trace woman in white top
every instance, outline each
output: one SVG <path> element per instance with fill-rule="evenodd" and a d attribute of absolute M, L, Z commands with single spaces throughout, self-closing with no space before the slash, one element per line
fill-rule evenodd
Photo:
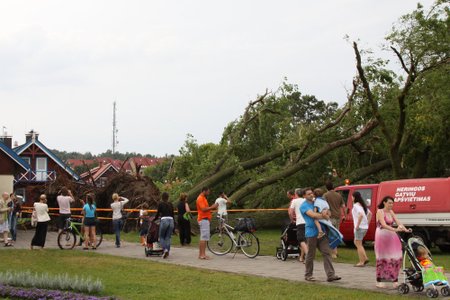
<path fill-rule="evenodd" d="M 116 241 L 115 243 L 117 248 L 121 247 L 120 246 L 120 232 L 122 228 L 123 224 L 122 217 L 121 209 L 122 210 L 124 205 L 129 202 L 129 200 L 125 198 L 120 196 L 116 193 L 112 194 L 113 203 L 111 204 L 111 208 L 113 212 L 112 218 L 113 224 L 113 229 L 115 233 L 116 237 Z"/>
<path fill-rule="evenodd" d="M 353 206 L 352 213 L 354 225 L 354 243 L 357 249 L 359 261 L 354 267 L 364 267 L 369 261 L 363 246 L 363 239 L 367 232 L 369 223 L 372 215 L 370 211 L 367 207 L 366 203 L 359 192 L 355 192 L 352 194 L 353 202 Z"/>
<path fill-rule="evenodd" d="M 41 194 L 39 198 L 39 202 L 34 203 L 34 207 L 33 212 L 36 216 L 37 220 L 37 224 L 35 234 L 31 242 L 31 248 L 33 251 L 33 247 L 36 246 L 43 248 L 44 247 L 46 238 L 48 223 L 50 219 L 48 212 L 47 199 L 45 194 Z"/>

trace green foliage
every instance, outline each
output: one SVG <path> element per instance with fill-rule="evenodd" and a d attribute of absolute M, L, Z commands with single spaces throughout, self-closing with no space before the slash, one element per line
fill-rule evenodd
<path fill-rule="evenodd" d="M 171 156 L 166 156 L 161 162 L 155 165 L 151 166 L 150 166 L 144 169 L 144 175 L 150 178 L 155 182 L 165 182 L 167 179 L 172 165 L 173 163 L 174 157 L 173 155 Z"/>
<path fill-rule="evenodd" d="M 286 299 L 307 297 L 312 300 L 327 299 L 378 299 L 382 297 L 386 299 L 404 299 L 404 297 L 361 290 L 340 288 L 336 286 L 311 284 L 277 279 L 235 274 L 150 261 L 142 255 L 142 259 L 136 259 L 76 251 L 45 250 L 39 253 L 27 250 L 4 250 L 0 262 L 0 268 L 5 269 L 14 266 L 26 266 L 33 272 L 44 269 L 50 273 L 58 273 L 70 270 L 71 274 L 81 275 L 88 273 L 100 278 L 105 286 L 104 294 L 113 295 L 121 299 L 228 299 L 232 298 L 247 299 Z M 271 255 L 275 255 L 273 247 Z M 224 286 L 230 287 L 225 291 Z"/>

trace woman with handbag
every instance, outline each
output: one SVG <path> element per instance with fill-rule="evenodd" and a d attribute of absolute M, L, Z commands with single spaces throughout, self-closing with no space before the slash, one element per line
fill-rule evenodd
<path fill-rule="evenodd" d="M 177 204 L 178 216 L 178 220 L 179 234 L 180 242 L 181 246 L 190 245 L 191 241 L 191 232 L 190 219 L 192 218 L 189 206 L 187 202 L 187 194 L 185 193 L 181 193 L 178 205 Z"/>
<path fill-rule="evenodd" d="M 113 203 L 111 204 L 111 208 L 113 212 L 112 218 L 113 224 L 113 229 L 115 233 L 116 239 L 115 243 L 117 248 L 119 248 L 121 244 L 120 243 L 120 232 L 122 228 L 123 224 L 122 216 L 122 210 L 124 205 L 130 201 L 126 198 L 120 196 L 116 193 L 115 192 L 112 196 Z"/>
<path fill-rule="evenodd" d="M 36 229 L 35 234 L 31 242 L 31 250 L 33 250 L 33 247 L 36 246 L 44 248 L 46 238 L 48 223 L 50 219 L 48 212 L 48 205 L 46 204 L 47 200 L 46 195 L 42 194 L 39 198 L 39 202 L 35 202 L 34 205 L 33 214 L 35 214 L 37 221 Z"/>

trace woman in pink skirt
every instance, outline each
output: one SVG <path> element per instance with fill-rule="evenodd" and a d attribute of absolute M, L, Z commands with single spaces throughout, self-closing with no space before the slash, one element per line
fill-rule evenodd
<path fill-rule="evenodd" d="M 397 218 L 393 210 L 394 199 L 390 196 L 385 196 L 378 206 L 378 210 L 376 216 L 376 224 L 377 226 L 375 236 L 376 271 L 377 287 L 382 288 L 386 287 L 383 282 L 392 282 L 395 289 L 398 285 L 398 277 L 402 262 L 402 246 L 397 232 L 410 232 L 410 230 L 406 229 Z M 398 227 L 393 227 L 395 223 Z"/>

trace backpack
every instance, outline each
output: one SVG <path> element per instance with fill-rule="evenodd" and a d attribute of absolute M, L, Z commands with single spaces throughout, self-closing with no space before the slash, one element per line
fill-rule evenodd
<path fill-rule="evenodd" d="M 235 231 L 249 232 L 253 232 L 256 231 L 256 226 L 255 222 L 253 218 L 245 217 L 247 218 L 242 218 L 238 219 L 238 222 L 236 226 L 235 227 Z"/>

